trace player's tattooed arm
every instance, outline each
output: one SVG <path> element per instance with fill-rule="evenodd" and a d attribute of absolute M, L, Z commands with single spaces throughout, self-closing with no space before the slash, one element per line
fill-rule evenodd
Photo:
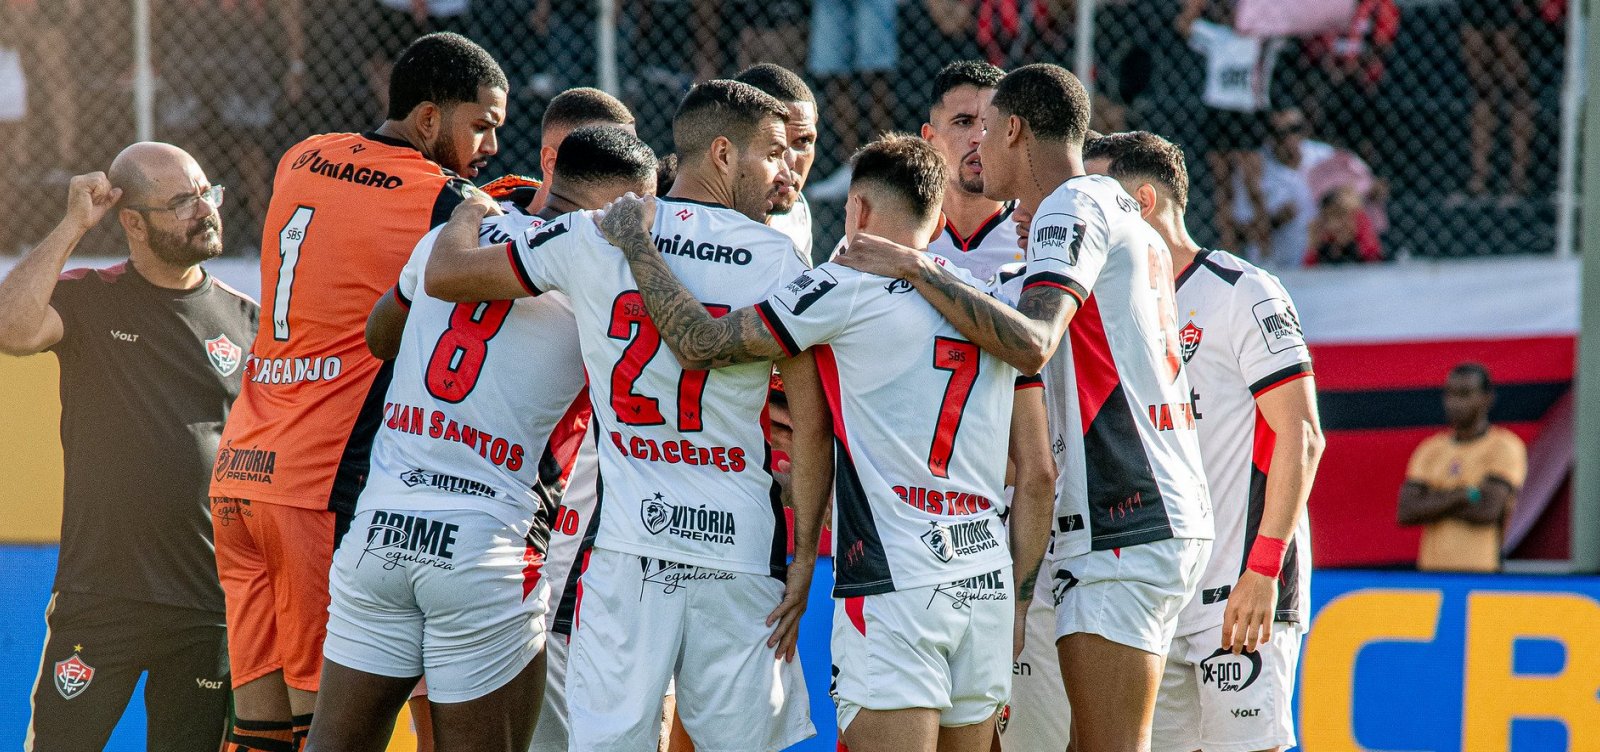
<path fill-rule="evenodd" d="M 485 193 L 475 192 L 455 208 L 449 220 L 441 227 L 424 272 L 424 291 L 430 296 L 450 302 L 474 302 L 488 300 L 505 300 L 526 297 L 530 294 L 523 286 L 507 257 L 506 245 L 500 244 L 479 248 L 479 228 L 485 217 L 502 212 Z"/>
<path fill-rule="evenodd" d="M 667 266 L 651 239 L 650 230 L 654 219 L 655 199 L 639 198 L 631 193 L 618 199 L 605 209 L 598 218 L 600 228 L 607 240 L 622 251 L 629 264 L 648 312 L 662 338 L 684 369 L 702 370 L 743 363 L 774 360 L 787 356 L 781 345 L 763 323 L 753 307 L 742 308 L 719 318 L 712 317 L 703 304 L 693 297 Z"/>
<path fill-rule="evenodd" d="M 1054 353 L 1078 305 L 1076 300 L 1063 290 L 1048 286 L 1026 288 L 1016 309 L 965 283 L 926 254 L 873 235 L 857 234 L 845 253 L 836 258 L 838 263 L 868 273 L 906 280 L 970 341 L 1028 375 L 1037 374 Z"/>
<path fill-rule="evenodd" d="M 1013 564 L 1016 620 L 1019 625 L 1025 623 L 1027 608 L 1032 599 L 1038 573 L 1047 546 L 1054 504 L 1056 468 L 1049 442 L 1048 421 L 1041 388 L 1023 388 L 1014 397 L 1008 458 L 1015 469 L 1014 490 L 1010 513 L 1010 542 Z M 1014 635 L 1014 651 L 1020 653 L 1023 632 L 1019 629 Z"/>

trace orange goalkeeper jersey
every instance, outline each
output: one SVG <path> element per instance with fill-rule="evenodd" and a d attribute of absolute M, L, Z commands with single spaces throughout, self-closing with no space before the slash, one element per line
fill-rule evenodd
<path fill-rule="evenodd" d="M 376 301 L 393 286 L 420 237 L 447 218 L 472 185 L 444 170 L 407 143 L 373 133 L 315 135 L 290 148 L 278 165 L 263 232 L 260 329 L 250 353 L 243 386 L 225 428 L 210 491 L 212 496 L 243 498 L 297 507 L 351 511 L 366 478 L 372 437 L 379 423 L 390 371 L 366 347 L 363 327 Z"/>

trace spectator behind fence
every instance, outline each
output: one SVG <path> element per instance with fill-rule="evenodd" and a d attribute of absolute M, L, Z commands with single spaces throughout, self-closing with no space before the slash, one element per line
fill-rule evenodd
<path fill-rule="evenodd" d="M 389 80 L 395 61 L 414 39 L 433 32 L 446 31 L 465 34 L 468 30 L 467 25 L 470 0 L 361 0 L 367 3 L 370 15 L 367 29 L 355 31 L 367 48 L 365 67 L 369 89 L 377 105 L 379 115 L 387 114 L 389 107 Z"/>
<path fill-rule="evenodd" d="M 1378 155 L 1374 139 L 1384 134 L 1383 112 L 1378 105 L 1379 87 L 1385 76 L 1387 55 L 1398 33 L 1401 13 L 1394 0 L 1359 0 L 1354 16 L 1346 29 L 1306 40 L 1307 52 L 1319 71 L 1314 79 L 1319 96 L 1307 98 L 1307 107 L 1311 109 L 1322 132 L 1331 136 L 1369 162 L 1376 162 Z"/>
<path fill-rule="evenodd" d="M 878 134 L 892 130 L 896 92 L 889 79 L 899 64 L 898 10 L 896 0 L 813 0 L 807 67 L 813 75 L 823 82 L 828 110 L 819 122 L 831 123 L 835 137 L 836 171 L 815 185 L 810 197 L 819 200 L 839 200 L 844 198 L 850 184 L 851 168 L 848 162 L 860 145 L 861 110 L 867 109 L 871 133 Z"/>
<path fill-rule="evenodd" d="M 224 422 L 242 383 L 247 346 L 256 335 L 258 306 L 214 279 L 200 265 L 222 252 L 221 186 L 213 186 L 192 156 L 169 144 L 139 143 L 124 149 L 108 170 L 70 178 L 66 216 L 0 283 L 0 350 L 14 356 L 53 351 L 60 364 L 61 432 L 65 476 L 60 558 L 45 619 L 48 634 L 32 696 L 32 713 L 25 750 L 102 750 L 144 673 L 148 749 L 178 752 L 216 752 L 227 720 L 229 671 L 223 597 L 215 562 L 207 492 Z M 111 212 L 126 236 L 128 259 L 109 268 L 61 270 L 86 233 Z"/>
<path fill-rule="evenodd" d="M 1471 174 L 1466 190 L 1470 197 L 1484 197 L 1489 193 L 1490 155 L 1493 137 L 1499 123 L 1498 108 L 1503 104 L 1511 110 L 1509 121 L 1511 147 L 1510 169 L 1501 204 L 1511 204 L 1527 196 L 1529 167 L 1536 103 L 1530 90 L 1529 69 L 1520 45 L 1521 29 L 1533 16 L 1535 0 L 1461 0 L 1462 23 L 1460 34 L 1463 56 L 1474 93 L 1471 115 Z"/>
<path fill-rule="evenodd" d="M 1427 439 L 1413 452 L 1399 496 L 1398 518 L 1401 525 L 1424 525 L 1417 563 L 1419 570 L 1492 572 L 1500 570 L 1503 526 L 1515 503 L 1527 471 L 1526 449 L 1521 439 L 1508 430 L 1491 425 L 1488 418 L 1495 396 L 1489 372 L 1478 363 L 1461 363 L 1449 371 L 1442 401 L 1450 428 Z"/>
<path fill-rule="evenodd" d="M 1270 240 L 1265 247 L 1253 242 L 1248 245 L 1246 255 L 1254 262 L 1277 268 L 1290 268 L 1301 265 L 1306 255 L 1310 225 L 1318 207 L 1310 176 L 1316 166 L 1334 155 L 1336 150 L 1331 145 L 1311 138 L 1306 117 L 1297 109 L 1292 108 L 1273 113 L 1265 146 L 1260 149 L 1262 168 L 1260 187 L 1265 213 L 1259 215 L 1246 194 L 1243 175 L 1235 175 L 1234 182 L 1232 212 L 1234 221 L 1242 226 L 1258 226 L 1262 230 L 1251 235 L 1266 234 Z"/>
<path fill-rule="evenodd" d="M 1308 266 L 1378 262 L 1382 260 L 1382 248 L 1371 216 L 1363 206 L 1360 194 L 1353 187 L 1341 186 L 1328 192 L 1320 199 L 1318 213 L 1309 225 L 1309 246 L 1303 263 Z"/>
<path fill-rule="evenodd" d="M 278 2 L 227 0 L 188 0 L 168 5 L 168 12 L 157 17 L 158 29 L 154 37 L 161 88 L 157 98 L 159 125 L 174 141 L 194 151 L 207 163 L 228 171 L 216 177 L 236 187 L 228 220 L 237 237 L 260 238 L 280 136 L 274 127 L 279 112 L 298 106 L 304 93 L 307 69 L 305 35 L 301 17 L 302 0 Z M 198 43 L 202 29 L 216 31 L 209 43 Z"/>
<path fill-rule="evenodd" d="M 1231 28 L 1236 0 L 1186 0 L 1175 24 L 1191 48 L 1205 56 L 1206 75 L 1202 101 L 1205 106 L 1207 161 L 1213 177 L 1215 214 L 1220 245 L 1226 248 L 1240 248 L 1240 230 L 1225 207 L 1231 206 L 1236 173 L 1242 177 L 1243 191 L 1256 218 L 1268 215 L 1261 187 L 1262 160 L 1256 149 L 1264 137 L 1272 75 L 1282 40 L 1255 38 L 1238 34 Z M 1268 243 L 1269 232 L 1261 222 L 1246 229 L 1248 240 L 1264 248 Z"/>

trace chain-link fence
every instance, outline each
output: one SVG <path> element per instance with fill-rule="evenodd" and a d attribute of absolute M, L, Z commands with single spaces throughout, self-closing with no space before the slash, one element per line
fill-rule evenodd
<path fill-rule="evenodd" d="M 1394 258 L 1555 252 L 1569 237 L 1576 96 L 1567 85 L 1567 0 L 1354 0 L 1356 17 L 1331 34 L 1258 38 L 1238 34 L 1237 0 L 1094 0 L 957 0 L 375 0 L 0 0 L 0 206 L 0 253 L 35 242 L 54 222 L 67 176 L 106 165 L 120 147 L 142 134 L 177 143 L 196 153 L 214 181 L 228 184 L 229 252 L 252 252 L 277 155 L 295 140 L 316 132 L 369 128 L 379 120 L 388 64 L 412 37 L 429 30 L 461 30 L 495 53 L 511 79 L 510 114 L 493 172 L 537 172 L 538 121 L 547 100 L 571 85 L 600 85 L 620 95 L 638 114 L 640 135 L 662 153 L 670 149 L 670 117 L 682 92 L 695 80 L 728 75 L 758 60 L 777 62 L 803 74 L 817 92 L 822 136 L 809 184 L 820 235 L 836 234 L 842 209 L 823 189 L 855 145 L 884 129 L 916 130 L 925 118 L 933 73 L 953 58 L 985 58 L 1005 68 L 1042 60 L 1092 72 L 1096 129 L 1152 129 L 1188 147 L 1193 184 L 1190 225 L 1201 241 L 1241 249 L 1276 266 Z M 1281 0 L 1302 16 L 1352 0 Z"/>

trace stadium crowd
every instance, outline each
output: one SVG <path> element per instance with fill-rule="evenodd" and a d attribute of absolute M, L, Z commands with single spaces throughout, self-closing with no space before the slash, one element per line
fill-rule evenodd
<path fill-rule="evenodd" d="M 1367 216 L 1355 254 L 1317 253 L 1317 261 L 1547 252 L 1553 245 L 1556 138 L 1566 0 L 1361 0 L 1348 30 L 1260 43 L 1263 107 L 1301 110 L 1311 138 L 1342 149 L 1346 157 L 1326 170 L 1356 184 Z M 504 170 L 536 173 L 537 122 L 550 98 L 567 88 L 596 82 L 595 3 L 574 0 L 152 0 L 151 46 L 157 137 L 186 147 L 237 191 L 226 212 L 250 237 L 237 237 L 228 252 L 248 253 L 263 212 L 273 157 L 306 133 L 355 130 L 381 111 L 387 63 L 412 37 L 429 30 L 463 31 L 484 44 L 509 72 L 508 106 L 525 116 L 508 123 Z M 669 148 L 670 105 L 692 83 L 766 59 L 799 72 L 817 89 L 822 110 L 816 198 L 841 197 L 844 161 L 863 138 L 889 129 L 914 129 L 920 121 L 918 86 L 950 59 L 985 59 L 1005 69 L 1037 61 L 1071 65 L 1080 36 L 1071 0 L 1029 3 L 1018 0 L 824 0 L 784 3 L 642 0 L 617 4 L 619 96 L 642 116 L 641 137 L 660 153 Z M 1265 117 L 1216 123 L 1206 54 L 1193 25 L 1227 27 L 1232 2 L 1217 0 L 1101 0 L 1096 4 L 1094 37 L 1096 128 L 1105 132 L 1144 127 L 1167 135 L 1197 155 L 1195 207 L 1217 220 L 1194 227 L 1202 240 L 1232 247 L 1262 246 L 1273 230 L 1295 233 L 1295 242 L 1251 258 L 1279 267 L 1306 262 L 1302 240 L 1318 213 L 1350 204 L 1317 180 L 1309 194 L 1271 202 L 1272 186 L 1233 185 L 1230 152 L 1257 167 L 1283 146 Z M 7 0 L 0 4 L 0 127 L 7 165 L 6 196 L 61 190 L 70 175 L 107 162 L 133 136 L 131 4 L 102 5 L 82 0 Z M 20 217 L 0 225 L 0 254 L 37 242 L 50 227 L 42 218 Z M 830 235 L 842 227 L 841 206 L 819 201 L 818 220 Z M 811 28 L 849 29 L 835 45 Z"/>

